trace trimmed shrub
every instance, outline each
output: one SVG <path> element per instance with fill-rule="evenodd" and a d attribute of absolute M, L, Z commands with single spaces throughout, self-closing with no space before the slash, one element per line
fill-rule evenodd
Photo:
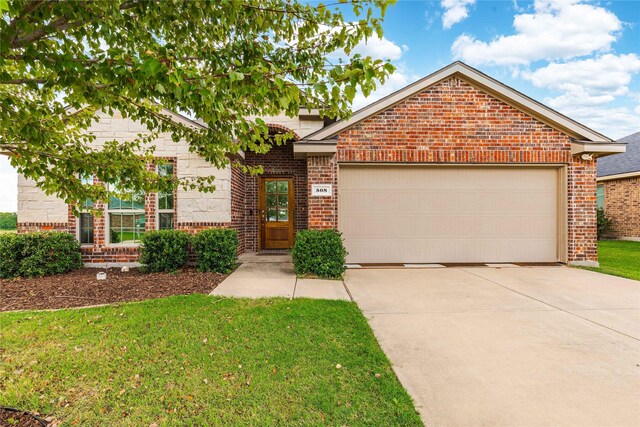
<path fill-rule="evenodd" d="M 17 213 L 13 212 L 0 212 L 0 230 L 17 230 Z"/>
<path fill-rule="evenodd" d="M 12 234 L 0 234 L 0 278 L 9 278 L 17 276 L 19 273 L 20 263 L 22 256 L 23 240 L 22 235 Z"/>
<path fill-rule="evenodd" d="M 30 277 L 51 275 L 63 273 L 80 268 L 83 265 L 81 255 L 80 246 L 73 235 L 65 232 L 47 232 L 43 233 L 32 233 L 22 234 L 17 236 L 21 250 L 17 275 L 25 277 Z"/>
<path fill-rule="evenodd" d="M 597 211 L 597 238 L 600 239 L 608 235 L 611 230 L 613 226 L 613 222 L 605 213 L 604 209 L 600 208 Z"/>
<path fill-rule="evenodd" d="M 143 234 L 141 238 L 142 242 L 140 249 L 140 261 L 143 265 L 145 271 L 154 272 L 158 272 L 167 271 L 172 272 L 182 267 L 187 263 L 190 237 L 185 231 L 171 230 L 161 230 L 157 231 L 150 231 Z"/>
<path fill-rule="evenodd" d="M 346 258 L 347 252 L 344 246 L 341 234 L 336 230 L 301 230 L 296 235 L 295 242 L 291 253 L 296 274 L 301 276 L 308 275 L 331 279 L 340 279 L 346 268 Z"/>
<path fill-rule="evenodd" d="M 236 230 L 230 229 L 207 229 L 196 234 L 192 239 L 192 246 L 194 250 L 196 258 L 196 270 L 227 274 L 231 272 L 237 267 L 238 247 L 238 236 Z"/>

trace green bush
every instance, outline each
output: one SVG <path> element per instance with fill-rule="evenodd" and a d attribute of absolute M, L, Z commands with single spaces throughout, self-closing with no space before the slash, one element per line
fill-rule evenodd
<path fill-rule="evenodd" d="M 292 249 L 292 257 L 295 271 L 297 275 L 312 275 L 322 278 L 337 279 L 341 278 L 346 268 L 346 258 L 347 252 L 344 247 L 341 234 L 336 230 L 303 230 L 296 233 L 295 243 Z"/>
<path fill-rule="evenodd" d="M 208 229 L 200 232 L 192 238 L 192 246 L 194 250 L 196 258 L 196 268 L 200 271 L 206 271 L 227 274 L 233 271 L 237 264 L 238 242 L 238 238 L 236 230 L 230 229 Z"/>
<path fill-rule="evenodd" d="M 109 243 L 112 244 L 120 243 L 120 234 L 113 230 L 110 230 L 110 238 Z"/>
<path fill-rule="evenodd" d="M 140 251 L 140 261 L 146 271 L 153 272 L 167 271 L 172 272 L 184 266 L 188 260 L 190 237 L 187 232 L 175 230 L 158 230 L 144 233 L 141 238 L 142 244 Z"/>
<path fill-rule="evenodd" d="M 13 212 L 0 212 L 0 230 L 13 230 L 17 229 L 17 213 Z"/>
<path fill-rule="evenodd" d="M 22 235 L 12 234 L 0 234 L 0 278 L 9 278 L 17 276 L 19 272 L 20 263 L 24 239 Z"/>
<path fill-rule="evenodd" d="M 600 239 L 608 234 L 611 230 L 613 226 L 613 221 L 605 214 L 604 209 L 600 208 L 597 211 L 597 238 Z"/>
<path fill-rule="evenodd" d="M 17 276 L 28 277 L 43 276 L 63 273 L 80 268 L 82 264 L 80 246 L 72 234 L 64 232 L 47 232 L 45 233 L 31 233 L 15 235 L 0 234 L 0 277 L 4 278 Z"/>

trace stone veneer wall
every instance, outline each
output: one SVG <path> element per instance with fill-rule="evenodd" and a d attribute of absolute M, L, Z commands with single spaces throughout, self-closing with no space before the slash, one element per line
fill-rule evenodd
<path fill-rule="evenodd" d="M 571 142 L 568 136 L 486 93 L 458 77 L 451 77 L 344 131 L 338 137 L 337 154 L 330 158 L 308 157 L 309 189 L 312 183 L 334 183 L 333 197 L 314 197 L 309 200 L 309 228 L 337 228 L 338 166 L 340 162 L 416 163 L 433 164 L 443 163 L 476 164 L 564 164 L 568 166 L 568 262 L 597 262 L 596 219 L 596 186 L 595 161 L 587 161 L 571 156 Z"/>
<path fill-rule="evenodd" d="M 613 220 L 613 227 L 609 236 L 618 239 L 629 239 L 640 240 L 640 176 L 625 178 L 600 182 L 604 185 L 604 194 L 605 202 L 604 207 L 606 215 Z"/>
<path fill-rule="evenodd" d="M 179 178 L 215 175 L 216 192 L 202 193 L 196 190 L 175 189 L 174 224 L 175 228 L 194 232 L 204 228 L 233 226 L 231 199 L 232 175 L 231 167 L 219 170 L 196 154 L 189 152 L 187 144 L 183 142 L 174 143 L 169 134 L 162 134 L 152 143 L 156 146 L 155 157 L 168 159 L 174 162 L 174 171 Z M 70 209 L 62 200 L 46 195 L 36 187 L 35 183 L 19 175 L 18 190 L 18 231 L 25 232 L 47 230 L 65 231 L 77 234 L 77 220 L 71 213 Z M 94 244 L 82 246 L 84 260 L 88 263 L 126 263 L 138 261 L 138 248 L 118 245 L 109 245 L 106 238 L 106 225 L 105 216 L 96 216 L 94 220 Z M 138 133 L 147 133 L 146 128 L 140 124 L 125 118 L 117 113 L 113 116 L 99 113 L 100 121 L 92 125 L 89 131 L 97 137 L 93 145 L 98 148 L 106 142 L 114 139 L 125 140 L 136 138 Z M 148 194 L 145 198 L 146 224 L 145 229 L 150 230 L 156 229 L 156 208 L 157 198 L 155 194 Z M 105 204 L 96 204 L 96 208 L 106 210 Z"/>

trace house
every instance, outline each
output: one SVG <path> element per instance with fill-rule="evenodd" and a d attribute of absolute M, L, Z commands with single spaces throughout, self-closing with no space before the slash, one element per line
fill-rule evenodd
<path fill-rule="evenodd" d="M 231 227 L 238 230 L 242 252 L 290 248 L 297 230 L 337 228 L 343 233 L 350 263 L 370 264 L 523 262 L 597 265 L 596 230 L 596 157 L 623 152 L 624 147 L 464 64 L 456 62 L 354 113 L 349 119 L 327 124 L 315 111 L 301 111 L 299 117 L 265 117 L 272 132 L 294 131 L 294 140 L 265 154 L 239 153 L 244 164 L 265 166 L 262 176 L 249 176 L 234 168 L 216 169 L 188 150 L 186 144 L 174 144 L 167 135 L 159 138 L 157 155 L 171 161 L 165 172 L 185 176 L 215 175 L 218 190 L 210 194 L 178 189 L 172 194 L 146 194 L 96 207 L 106 214 L 76 218 L 62 201 L 43 195 L 33 182 L 19 178 L 19 231 L 48 229 L 65 230 L 78 235 L 87 264 L 136 262 L 140 232 L 164 227 L 193 231 L 211 227 Z M 133 135 L 145 129 L 119 116 L 105 116 L 89 130 L 102 140 Z M 189 120 L 174 113 L 174 120 Z"/>
<path fill-rule="evenodd" d="M 640 241 L 640 131 L 617 141 L 626 144 L 626 153 L 599 159 L 597 163 L 597 201 L 598 207 L 604 209 L 605 213 L 612 221 L 612 229 L 608 237 L 627 240 L 635 240 Z"/>

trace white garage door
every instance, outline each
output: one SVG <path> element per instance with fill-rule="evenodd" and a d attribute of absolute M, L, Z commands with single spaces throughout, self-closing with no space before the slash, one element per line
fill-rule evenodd
<path fill-rule="evenodd" d="M 401 166 L 341 166 L 339 170 L 339 228 L 343 233 L 350 263 L 462 263 L 485 262 L 558 262 L 558 191 L 559 169 L 538 167 L 442 167 L 405 165 Z"/>

